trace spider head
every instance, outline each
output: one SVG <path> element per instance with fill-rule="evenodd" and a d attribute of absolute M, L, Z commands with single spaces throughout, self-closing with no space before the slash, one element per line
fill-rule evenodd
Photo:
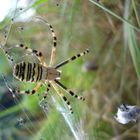
<path fill-rule="evenodd" d="M 50 67 L 48 68 L 47 69 L 47 80 L 53 80 L 58 79 L 56 80 L 60 79 L 61 71 L 58 70 L 54 68 Z"/>

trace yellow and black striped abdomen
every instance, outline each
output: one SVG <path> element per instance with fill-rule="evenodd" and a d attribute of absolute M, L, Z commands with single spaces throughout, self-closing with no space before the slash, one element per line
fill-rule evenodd
<path fill-rule="evenodd" d="M 36 63 L 24 62 L 23 60 L 23 62 L 16 64 L 14 67 L 13 75 L 19 80 L 22 81 L 37 82 L 41 80 L 42 80 L 43 76 L 42 77 L 43 73 L 43 69 L 44 70 L 42 65 Z"/>

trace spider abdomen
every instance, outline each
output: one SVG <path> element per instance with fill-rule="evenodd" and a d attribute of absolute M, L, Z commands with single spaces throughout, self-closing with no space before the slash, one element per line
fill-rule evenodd
<path fill-rule="evenodd" d="M 40 64 L 36 63 L 24 62 L 25 61 L 18 63 L 14 66 L 13 74 L 18 80 L 22 81 L 37 82 L 43 79 L 44 71 L 44 67 Z"/>
<path fill-rule="evenodd" d="M 22 61 L 24 62 L 18 63 L 14 66 L 14 69 L 13 74 L 15 78 L 21 81 L 30 82 L 37 82 L 43 80 L 52 80 L 59 79 L 60 77 L 60 71 L 55 69 L 56 68 L 50 67 L 46 67 L 41 64 L 35 63 L 26 62 Z"/>

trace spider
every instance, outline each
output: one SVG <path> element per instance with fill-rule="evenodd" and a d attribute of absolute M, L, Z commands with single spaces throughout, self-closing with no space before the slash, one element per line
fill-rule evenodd
<path fill-rule="evenodd" d="M 68 93 L 72 96 L 76 98 L 81 100 L 85 100 L 86 99 L 80 96 L 79 96 L 69 89 L 59 81 L 61 76 L 61 71 L 57 70 L 61 67 L 67 64 L 72 61 L 73 61 L 82 56 L 88 53 L 89 51 L 88 49 L 83 52 L 73 56 L 71 58 L 67 59 L 53 67 L 56 53 L 57 39 L 55 33 L 51 24 L 50 24 L 45 20 L 40 17 L 36 17 L 37 19 L 46 24 L 49 28 L 51 32 L 53 40 L 53 46 L 52 48 L 50 62 L 48 66 L 44 60 L 44 58 L 43 53 L 37 50 L 29 48 L 29 47 L 23 44 L 18 44 L 14 47 L 20 48 L 26 51 L 26 52 L 36 56 L 39 61 L 39 63 L 36 63 L 23 61 L 19 63 L 14 64 L 13 71 L 13 76 L 18 80 L 22 82 L 23 81 L 25 82 L 36 83 L 36 85 L 34 89 L 32 90 L 24 90 L 26 91 L 14 90 L 10 89 L 13 93 L 26 94 L 31 95 L 36 94 L 41 86 L 41 85 L 45 83 L 47 87 L 46 91 L 43 95 L 44 100 L 45 99 L 51 87 L 53 87 L 60 95 L 64 101 L 68 106 L 69 109 L 71 113 L 73 113 L 72 108 L 69 101 L 67 99 L 63 93 L 59 90 L 58 86 Z M 1 47 L 8 59 L 9 60 L 13 62 L 13 59 L 9 56 L 8 52 L 4 49 L 6 43 L 2 46 L 4 47 Z"/>

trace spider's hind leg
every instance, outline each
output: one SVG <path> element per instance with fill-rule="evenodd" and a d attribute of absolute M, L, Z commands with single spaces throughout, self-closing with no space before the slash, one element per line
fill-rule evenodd
<path fill-rule="evenodd" d="M 64 95 L 57 87 L 53 81 L 52 80 L 51 84 L 58 94 L 60 94 L 60 95 L 66 104 L 67 104 L 71 114 L 73 114 L 72 108 L 69 101 L 67 99 Z"/>
<path fill-rule="evenodd" d="M 44 109 L 46 110 L 47 105 L 48 107 L 47 103 L 47 99 L 46 101 L 47 95 L 49 92 L 51 87 L 50 83 L 46 83 L 49 81 L 46 81 L 45 84 L 47 85 L 47 89 L 46 90 L 43 94 L 43 98 L 39 101 L 39 106 Z"/>
<path fill-rule="evenodd" d="M 22 90 L 14 90 L 8 86 L 6 82 L 5 82 L 7 87 L 9 90 L 11 92 L 15 94 L 28 94 L 29 95 L 36 94 L 39 89 L 41 86 L 41 82 L 37 83 L 37 84 L 33 90 L 24 90 L 26 91 Z M 4 80 L 6 81 L 5 78 Z"/>
<path fill-rule="evenodd" d="M 38 82 L 36 86 L 35 86 L 33 90 L 31 90 L 19 91 L 20 94 L 28 94 L 33 95 L 31 94 L 36 94 L 39 89 L 41 86 L 41 82 Z"/>
<path fill-rule="evenodd" d="M 72 96 L 80 100 L 83 100 L 84 102 L 85 98 L 81 96 L 79 96 L 72 91 L 66 87 L 61 83 L 57 80 L 55 80 L 56 84 L 59 86 L 68 93 Z"/>

